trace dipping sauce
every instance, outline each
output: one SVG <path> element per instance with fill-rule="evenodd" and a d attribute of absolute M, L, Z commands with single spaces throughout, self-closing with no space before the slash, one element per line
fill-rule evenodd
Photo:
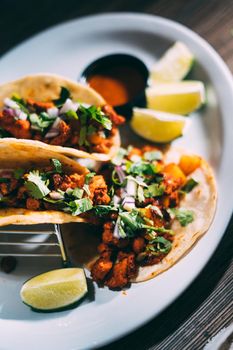
<path fill-rule="evenodd" d="M 113 106 L 117 113 L 122 114 L 127 117 L 132 116 L 132 108 L 135 106 L 142 107 L 146 107 L 145 87 L 146 89 L 149 73 L 147 67 L 139 58 L 128 54 L 117 53 L 101 57 L 89 64 L 82 73 L 80 79 L 81 82 L 86 83 L 103 96 L 107 103 Z"/>
<path fill-rule="evenodd" d="M 134 68 L 128 66 L 120 65 L 118 66 L 108 67 L 104 70 L 99 72 L 94 75 L 90 76 L 87 80 L 89 85 L 99 93 L 100 93 L 107 102 L 113 106 L 117 106 L 125 104 L 139 94 L 143 90 L 145 85 L 145 81 L 144 77 L 141 72 Z"/>

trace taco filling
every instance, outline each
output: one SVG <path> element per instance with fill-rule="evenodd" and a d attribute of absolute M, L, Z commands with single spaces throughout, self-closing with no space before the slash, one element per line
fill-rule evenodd
<path fill-rule="evenodd" d="M 107 205 L 97 205 L 94 210 L 97 216 L 101 217 L 104 221 L 102 237 L 102 243 L 98 246 L 99 258 L 92 264 L 91 273 L 94 280 L 100 285 L 105 285 L 112 289 L 119 289 L 125 287 L 136 278 L 140 267 L 150 266 L 160 263 L 168 254 L 172 250 L 175 233 L 172 228 L 172 223 L 177 219 L 181 228 L 185 227 L 195 220 L 195 213 L 180 206 L 181 200 L 199 184 L 191 175 L 200 165 L 201 161 L 199 157 L 191 155 L 182 155 L 178 164 L 172 163 L 165 164 L 163 160 L 163 154 L 157 149 L 148 146 L 141 149 L 130 147 L 126 150 L 121 149 L 110 165 L 105 165 L 102 171 L 110 189 L 111 202 Z"/>
<path fill-rule="evenodd" d="M 10 96 L 5 98 L 3 108 L 0 112 L 0 138 L 11 137 L 19 139 L 27 139 L 41 141 L 49 145 L 70 147 L 91 153 L 108 153 L 110 148 L 114 145 L 114 137 L 117 132 L 117 127 L 124 122 L 124 118 L 116 113 L 110 105 L 104 105 L 97 107 L 93 105 L 82 104 L 73 100 L 70 91 L 66 88 L 62 87 L 59 99 L 43 102 L 37 101 L 31 98 L 24 99 L 17 95 Z"/>
<path fill-rule="evenodd" d="M 107 186 L 104 179 L 101 175 L 96 175 L 87 171 L 86 174 L 68 173 L 64 171 L 61 162 L 57 159 L 51 159 L 51 165 L 40 169 L 34 168 L 28 170 L 17 168 L 13 170 L 9 169 L 0 170 L 0 209 L 9 208 L 23 208 L 32 211 L 61 211 L 71 215 L 85 217 L 85 214 L 97 205 L 106 205 L 110 202 L 110 198 L 107 193 Z"/>

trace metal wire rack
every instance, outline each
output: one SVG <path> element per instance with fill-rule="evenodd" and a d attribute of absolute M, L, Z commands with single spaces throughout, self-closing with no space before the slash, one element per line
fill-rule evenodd
<path fill-rule="evenodd" d="M 25 229 L 25 226 L 19 228 L 19 227 L 13 229 L 9 228 L 5 228 L 0 230 L 0 256 L 2 257 L 6 256 L 23 257 L 60 257 L 64 265 L 68 264 L 67 254 L 64 243 L 60 226 L 57 224 L 51 225 L 47 225 L 45 228 L 41 229 L 36 228 L 35 230 L 33 226 L 28 227 L 31 229 Z"/>

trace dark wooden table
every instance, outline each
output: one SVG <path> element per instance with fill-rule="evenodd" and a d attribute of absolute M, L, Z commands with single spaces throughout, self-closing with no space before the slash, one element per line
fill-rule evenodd
<path fill-rule="evenodd" d="M 123 11 L 140 12 L 158 15 L 172 19 L 184 24 L 198 33 L 203 37 L 218 51 L 233 72 L 233 0 L 227 0 L 116 0 L 105 1 L 101 0 L 67 0 L 63 1 L 55 0 L 42 0 L 38 1 L 26 0 L 0 0 L 0 55 L 30 36 L 50 26 L 66 20 L 86 15 L 107 12 Z M 233 265 L 232 261 L 233 241 L 233 217 L 216 252 L 202 272 L 189 288 L 175 302 L 156 318 L 131 334 L 103 348 L 107 350 L 126 349 L 146 349 L 167 350 L 202 349 L 209 339 L 216 335 L 223 328 L 229 326 L 233 319 Z"/>

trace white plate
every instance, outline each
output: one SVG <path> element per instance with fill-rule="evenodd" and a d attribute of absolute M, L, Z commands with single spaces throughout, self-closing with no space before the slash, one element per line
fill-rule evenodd
<path fill-rule="evenodd" d="M 0 317 L 1 349 L 43 349 L 70 350 L 94 347 L 105 344 L 133 330 L 160 313 L 166 307 L 192 282 L 210 258 L 223 235 L 231 215 L 233 203 L 233 188 L 232 184 L 233 162 L 232 144 L 233 136 L 233 88 L 231 75 L 222 60 L 206 42 L 190 30 L 174 22 L 153 16 L 134 14 L 110 14 L 85 18 L 62 24 L 40 34 L 18 46 L 0 60 L 0 78 L 2 82 L 17 78 L 28 73 L 46 72 L 57 73 L 76 79 L 84 68 L 93 60 L 108 53 L 119 52 L 131 53 L 144 60 L 148 67 L 156 60 L 173 41 L 180 40 L 186 43 L 193 52 L 198 62 L 193 73 L 193 78 L 202 80 L 206 83 L 209 101 L 206 109 L 192 116 L 193 126 L 185 138 L 180 139 L 177 143 L 193 149 L 207 158 L 216 172 L 219 195 L 216 215 L 209 231 L 198 243 L 189 254 L 168 271 L 150 281 L 132 286 L 126 294 L 95 288 L 95 295 L 93 300 L 88 299 L 75 309 L 59 313 L 47 314 L 35 313 L 21 303 L 19 296 L 20 284 L 33 274 L 51 268 L 49 261 L 44 261 L 43 266 L 21 261 L 15 273 L 0 276 Z"/>

